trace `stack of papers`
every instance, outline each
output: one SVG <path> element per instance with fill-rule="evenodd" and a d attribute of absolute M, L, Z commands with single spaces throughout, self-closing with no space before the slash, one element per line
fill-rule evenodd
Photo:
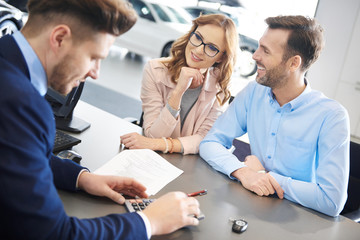
<path fill-rule="evenodd" d="M 135 150 L 125 150 L 121 152 L 101 167 L 95 171 L 96 174 L 121 176 L 126 177 L 131 177 L 142 183 L 147 188 L 146 192 L 149 196 L 154 195 L 170 182 L 183 173 L 183 170 L 176 167 L 171 164 L 154 151 L 147 149 L 137 149 Z"/>

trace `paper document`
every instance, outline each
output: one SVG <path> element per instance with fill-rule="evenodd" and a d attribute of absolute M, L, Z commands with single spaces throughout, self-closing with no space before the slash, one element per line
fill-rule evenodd
<path fill-rule="evenodd" d="M 154 195 L 170 182 L 183 173 L 183 171 L 172 165 L 158 154 L 152 150 L 146 149 L 137 149 L 135 150 L 125 150 L 121 152 L 101 167 L 95 171 L 96 174 L 109 175 L 114 175 L 134 178 L 141 183 L 147 188 L 146 193 L 149 195 Z"/>

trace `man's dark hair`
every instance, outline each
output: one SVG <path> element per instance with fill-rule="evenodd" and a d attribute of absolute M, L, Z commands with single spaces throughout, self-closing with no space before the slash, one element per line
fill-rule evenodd
<path fill-rule="evenodd" d="M 295 55 L 300 55 L 302 59 L 302 65 L 301 67 L 303 71 L 308 70 L 311 65 L 317 60 L 324 45 L 323 34 L 323 28 L 313 19 L 298 15 L 299 16 L 286 16 L 268 17 L 265 21 L 270 29 L 281 29 L 290 30 L 290 34 L 288 40 L 283 59 L 286 60 Z"/>
<path fill-rule="evenodd" d="M 29 0 L 27 7 L 29 13 L 28 24 L 35 33 L 36 31 L 36 25 L 38 29 L 47 24 L 68 24 L 72 29 L 72 31 L 77 37 L 82 38 L 91 37 L 86 35 L 92 32 L 106 32 L 118 36 L 129 30 L 135 23 L 137 19 L 136 13 L 128 3 L 122 0 Z"/>

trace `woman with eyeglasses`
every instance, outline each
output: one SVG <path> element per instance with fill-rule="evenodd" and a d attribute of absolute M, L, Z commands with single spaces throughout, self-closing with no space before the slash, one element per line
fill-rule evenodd
<path fill-rule="evenodd" d="M 166 153 L 179 152 L 185 154 L 197 154 L 200 143 L 212 126 L 231 96 L 228 87 L 236 59 L 236 55 L 239 47 L 238 42 L 238 36 L 235 25 L 231 19 L 221 14 L 201 15 L 193 21 L 193 25 L 190 31 L 173 43 L 170 57 L 150 60 L 145 66 L 143 76 L 141 95 L 143 114 L 143 122 L 144 136 L 132 133 L 121 136 L 121 142 L 126 148 L 133 149 L 145 148 L 160 151 Z"/>

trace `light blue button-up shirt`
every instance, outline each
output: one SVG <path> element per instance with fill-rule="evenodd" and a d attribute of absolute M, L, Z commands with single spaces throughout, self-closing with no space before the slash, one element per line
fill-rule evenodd
<path fill-rule="evenodd" d="M 238 94 L 225 113 L 219 117 L 200 145 L 200 156 L 217 170 L 233 178 L 230 174 L 245 165 L 227 150 L 231 147 L 233 139 L 248 133 L 252 154 L 257 156 L 265 168 L 277 181 L 284 191 L 284 198 L 332 216 L 339 215 L 346 201 L 349 170 L 349 145 L 350 133 L 349 118 L 347 112 L 339 103 L 326 97 L 321 93 L 312 89 L 308 83 L 302 94 L 290 102 L 281 106 L 277 102 L 270 88 L 258 84 L 254 81 L 249 83 L 247 87 Z"/>
<path fill-rule="evenodd" d="M 13 34 L 13 36 L 22 53 L 24 57 L 29 70 L 31 83 L 40 94 L 42 96 L 46 95 L 47 89 L 47 79 L 45 71 L 38 57 L 28 42 L 20 31 L 18 31 Z"/>

